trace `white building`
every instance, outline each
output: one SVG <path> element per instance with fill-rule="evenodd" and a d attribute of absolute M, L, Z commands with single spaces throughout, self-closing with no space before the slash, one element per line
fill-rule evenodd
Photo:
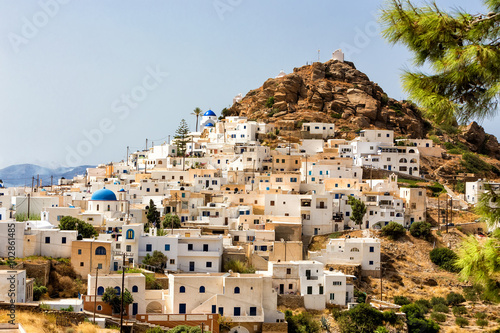
<path fill-rule="evenodd" d="M 475 205 L 479 201 L 482 194 L 490 189 L 497 191 L 500 189 L 500 183 L 496 182 L 480 180 L 473 182 L 466 182 L 465 193 L 465 199 L 467 203 Z"/>
<path fill-rule="evenodd" d="M 17 303 L 24 303 L 27 301 L 26 292 L 26 270 L 0 270 L 0 302 L 10 303 L 12 300 Z"/>

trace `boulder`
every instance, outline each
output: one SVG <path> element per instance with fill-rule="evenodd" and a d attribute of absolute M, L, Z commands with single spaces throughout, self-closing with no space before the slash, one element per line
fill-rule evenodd
<path fill-rule="evenodd" d="M 351 123 L 359 128 L 363 128 L 364 129 L 369 127 L 370 126 L 370 122 L 367 117 L 361 116 L 356 116 L 351 119 Z"/>
<path fill-rule="evenodd" d="M 479 125 L 474 121 L 468 125 L 465 129 L 463 135 L 466 140 L 470 143 L 477 147 L 479 147 L 483 143 L 486 138 L 486 134 L 484 130 L 484 128 Z"/>
<path fill-rule="evenodd" d="M 311 80 L 313 81 L 323 79 L 325 78 L 325 66 L 324 64 L 319 62 L 316 62 L 312 64 L 311 69 Z"/>

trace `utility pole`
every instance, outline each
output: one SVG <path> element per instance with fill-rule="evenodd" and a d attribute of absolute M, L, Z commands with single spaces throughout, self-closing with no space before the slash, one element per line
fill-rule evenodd
<path fill-rule="evenodd" d="M 40 181 L 39 174 L 37 174 L 37 191 L 36 189 L 37 193 L 40 185 Z"/>
<path fill-rule="evenodd" d="M 146 149 L 145 149 L 147 152 L 148 148 L 148 140 L 146 137 Z"/>
<path fill-rule="evenodd" d="M 94 300 L 94 304 L 93 321 L 95 325 L 96 308 L 97 296 L 97 289 L 98 269 L 100 268 L 96 267 L 96 274 L 95 287 Z"/>
<path fill-rule="evenodd" d="M 445 219 L 446 229 L 446 233 L 448 233 L 448 199 L 446 199 L 446 204 Z"/>
<path fill-rule="evenodd" d="M 308 175 L 307 164 L 307 160 L 308 156 L 306 152 L 305 157 L 305 162 L 306 160 L 305 164 L 305 168 L 306 180 L 306 185 L 308 182 Z"/>
<path fill-rule="evenodd" d="M 27 220 L 29 220 L 30 214 L 30 199 L 31 195 L 32 194 L 28 193 L 28 209 Z"/>
<path fill-rule="evenodd" d="M 454 223 L 453 222 L 453 198 L 451 198 L 450 201 L 450 224 Z"/>
<path fill-rule="evenodd" d="M 34 188 L 33 190 L 34 186 L 34 179 L 35 179 L 33 175 L 32 178 L 32 180 L 31 191 L 33 193 Z"/>
<path fill-rule="evenodd" d="M 252 191 L 254 190 L 255 174 L 255 159 L 253 159 L 252 164 L 252 175 L 253 173 L 251 187 Z"/>
<path fill-rule="evenodd" d="M 127 146 L 126 160 L 126 164 L 128 167 L 129 163 L 129 146 Z"/>
<path fill-rule="evenodd" d="M 124 251 L 123 255 L 122 268 L 122 279 L 121 298 L 120 317 L 120 333 L 123 333 L 123 322 L 124 302 L 124 289 L 125 269 L 125 258 L 126 254 Z"/>
<path fill-rule="evenodd" d="M 51 175 L 51 192 L 53 189 L 53 175 Z"/>

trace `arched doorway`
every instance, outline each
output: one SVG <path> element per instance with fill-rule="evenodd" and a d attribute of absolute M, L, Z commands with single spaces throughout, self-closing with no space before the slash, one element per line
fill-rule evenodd
<path fill-rule="evenodd" d="M 248 329 L 242 326 L 236 326 L 230 329 L 229 333 L 249 333 Z"/>
<path fill-rule="evenodd" d="M 146 313 L 162 313 L 162 306 L 159 302 L 155 301 L 153 301 L 149 303 L 146 308 Z"/>

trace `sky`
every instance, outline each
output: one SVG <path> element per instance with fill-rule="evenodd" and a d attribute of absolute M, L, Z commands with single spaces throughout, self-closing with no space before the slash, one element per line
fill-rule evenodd
<path fill-rule="evenodd" d="M 106 163 L 125 159 L 127 146 L 133 151 L 145 148 L 146 142 L 160 144 L 174 133 L 183 117 L 194 131 L 195 117 L 190 114 L 194 108 L 211 109 L 219 115 L 222 108 L 231 106 L 234 95 L 260 87 L 268 78 L 276 76 L 282 70 L 289 74 L 293 69 L 318 60 L 324 62 L 329 60 L 333 51 L 342 47 L 347 59 L 394 98 L 403 100 L 406 96 L 401 87 L 400 76 L 402 69 L 411 67 L 411 54 L 402 46 L 389 45 L 381 36 L 377 16 L 384 3 L 378 0 L 341 1 L 335 0 L 300 1 L 296 0 L 194 0 L 190 1 L 172 0 L 89 0 L 85 1 L 67 0 L 15 1 L 0 0 L 0 109 L 1 115 L 0 168 L 19 163 L 31 163 L 51 167 Z M 473 13 L 486 12 L 480 1 L 436 0 L 442 8 L 462 8 Z M 500 121 L 498 117 L 483 122 L 486 131 L 500 137 Z"/>

